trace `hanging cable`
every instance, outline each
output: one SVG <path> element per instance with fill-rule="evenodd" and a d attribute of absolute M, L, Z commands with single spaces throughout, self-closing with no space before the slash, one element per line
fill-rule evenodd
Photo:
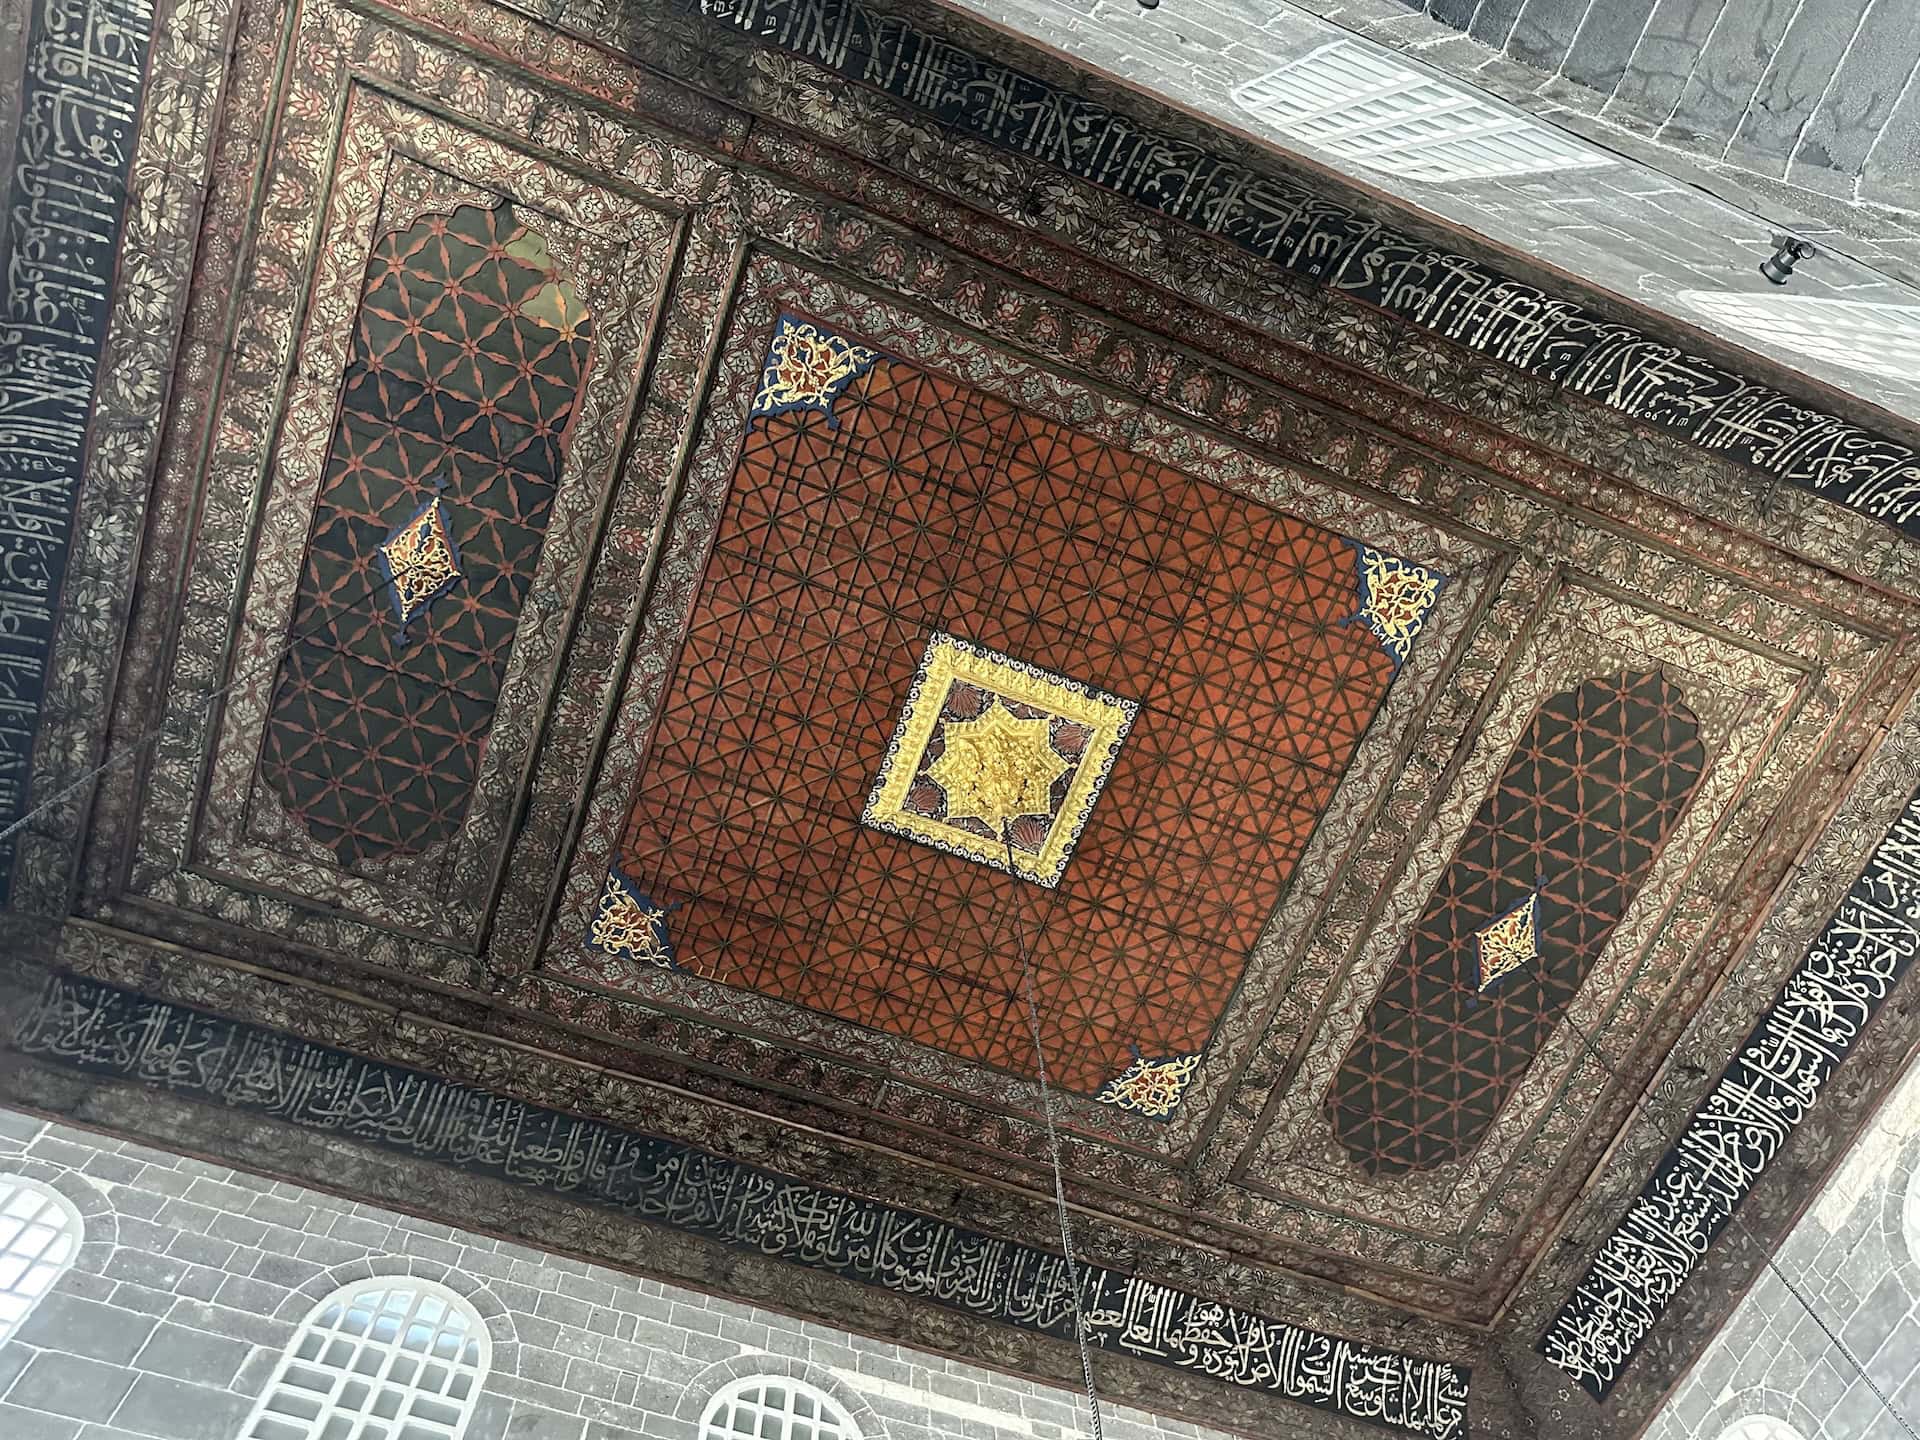
<path fill-rule="evenodd" d="M 332 612 L 324 614 L 306 631 L 290 630 L 284 642 L 265 658 L 204 695 L 196 719 L 204 719 L 221 699 L 242 685 L 279 665 L 296 645 L 317 637 L 353 608 L 395 584 L 399 578 L 427 561 L 423 559 L 404 564 L 362 591 L 338 601 Z M 0 830 L 0 846 L 18 835 L 40 816 L 89 785 L 108 772 L 137 757 L 165 734 L 167 721 L 163 718 L 113 753 L 18 816 Z"/>
<path fill-rule="evenodd" d="M 1023 883 L 1016 867 L 1011 838 L 1011 820 L 1003 820 L 1002 828 L 1007 857 L 1007 869 L 1015 887 L 1012 914 L 1015 943 L 1021 962 L 1023 987 L 1051 1165 L 1054 1196 L 1069 1286 L 1076 1341 L 1091 1421 L 1092 1440 L 1103 1440 L 1102 1423 L 1086 1328 L 1079 1271 L 1064 1187 L 1063 1166 L 1042 1037 L 1033 973 L 1024 931 L 1022 895 L 1018 887 Z"/>
<path fill-rule="evenodd" d="M 1912 1424 L 1892 1406 L 1891 1401 L 1850 1348 L 1815 1309 L 1807 1298 L 1775 1261 L 1764 1242 L 1760 1242 L 1760 1253 L 1764 1263 L 1856 1372 L 1887 1412 L 1912 1440 L 1920 1440 Z M 1591 1043 L 1583 1029 L 1568 1014 L 1563 1019 L 1587 1053 L 1622 1089 L 1634 1111 L 1651 1120 L 1642 1101 Z M 1728 1212 L 1728 1225 L 1744 1219 L 1742 1212 L 1736 1208 Z"/>

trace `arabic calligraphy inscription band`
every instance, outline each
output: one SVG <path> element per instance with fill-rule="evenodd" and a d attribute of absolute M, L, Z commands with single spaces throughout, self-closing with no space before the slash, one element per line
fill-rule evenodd
<path fill-rule="evenodd" d="M 1073 1321 L 1063 1257 L 901 1209 L 842 1194 L 670 1141 L 626 1131 L 80 978 L 57 975 L 20 1028 L 19 1050 L 84 1070 L 129 1079 L 487 1176 L 543 1189 L 656 1223 L 1058 1338 L 1071 1338 Z M 1083 1262 L 1082 1295 L 1090 1343 L 1434 1440 L 1465 1437 L 1469 1370 L 1298 1327 Z"/>
<path fill-rule="evenodd" d="M 1916 793 L 1842 903 L 1594 1259 L 1540 1342 L 1539 1351 L 1597 1398 L 1605 1398 L 1666 1307 L 1815 1102 L 1821 1089 L 1920 950 L 1920 797 Z"/>

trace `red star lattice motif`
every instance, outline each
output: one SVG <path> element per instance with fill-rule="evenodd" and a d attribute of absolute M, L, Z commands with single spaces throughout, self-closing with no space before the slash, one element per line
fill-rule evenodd
<path fill-rule="evenodd" d="M 1466 1155 L 1480 1142 L 1508 1094 L 1562 1016 L 1624 913 L 1700 779 L 1706 759 L 1697 721 L 1676 686 L 1654 671 L 1587 681 L 1546 701 L 1521 737 L 1497 785 L 1476 813 L 1411 938 L 1377 994 L 1362 1031 L 1335 1078 L 1328 1104 L 1336 1135 L 1355 1160 L 1375 1175 L 1423 1169 Z M 1529 955 L 1483 986 L 1483 936 L 1523 912 L 1530 915 Z"/>
<path fill-rule="evenodd" d="M 1336 535 L 1132 455 L 937 374 L 882 355 L 834 400 L 835 427 L 813 410 L 758 418 L 744 443 L 711 557 L 637 782 L 617 865 L 658 900 L 676 902 L 675 955 L 686 970 L 919 1041 L 976 1062 L 1030 1075 L 1034 1064 L 1009 916 L 1024 906 L 1049 1065 L 1063 1084 L 1090 1094 L 1131 1065 L 1133 1054 L 1182 1057 L 1203 1049 L 1324 805 L 1389 687 L 1394 662 L 1356 615 L 1359 582 L 1354 547 Z M 1140 705 L 1054 892 L 859 823 L 929 636 L 941 632 Z M 623 984 L 620 967 L 593 959 L 606 984 Z"/>
<path fill-rule="evenodd" d="M 259 768 L 293 817 L 345 867 L 426 849 L 453 836 L 465 815 L 521 610 L 539 555 L 591 344 L 591 325 L 568 285 L 544 262 L 544 248 L 507 208 L 463 206 L 380 238 L 369 261 L 333 438 L 315 509 L 292 621 L 293 641 L 278 675 Z M 438 498 L 437 514 L 458 554 L 458 571 L 427 603 L 395 609 L 393 581 L 380 566 L 391 535 Z"/>

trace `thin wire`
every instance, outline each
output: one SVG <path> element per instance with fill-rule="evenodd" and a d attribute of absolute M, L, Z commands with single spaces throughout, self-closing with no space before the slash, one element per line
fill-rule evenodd
<path fill-rule="evenodd" d="M 1007 854 L 1007 869 L 1015 884 L 1012 918 L 1016 946 L 1021 962 L 1026 1005 L 1050 1155 L 1054 1196 L 1069 1284 L 1079 1358 L 1090 1412 L 1092 1440 L 1103 1440 L 1102 1424 L 1084 1317 L 1078 1265 L 1064 1188 L 1063 1166 L 1043 1043 L 1032 969 L 1025 937 L 1020 875 L 1016 867 L 1011 839 L 1010 821 L 1003 821 L 1003 839 Z"/>
<path fill-rule="evenodd" d="M 1776 1263 L 1765 1244 L 1760 1242 L 1760 1254 L 1767 1268 L 1777 1277 L 1826 1337 L 1855 1370 L 1887 1411 L 1912 1440 L 1920 1440 L 1913 1427 L 1891 1404 L 1890 1400 L 1851 1349 L 1828 1324 L 1794 1282 Z M 1633 1109 L 1649 1119 L 1643 1102 L 1591 1043 L 1583 1029 L 1568 1015 L 1562 1017 L 1587 1052 L 1625 1092 Z M 1743 1212 L 1736 1207 L 1728 1212 L 1728 1225 L 1744 1219 Z M 1748 1228 L 1750 1237 L 1759 1240 Z"/>
<path fill-rule="evenodd" d="M 214 705 L 237 688 L 278 665 L 296 645 L 314 638 L 365 600 L 373 598 L 413 568 L 428 563 L 423 557 L 391 572 L 391 578 L 377 580 L 363 592 L 340 601 L 338 609 L 321 617 L 309 631 L 290 630 L 284 642 L 268 657 L 205 695 L 197 718 L 204 719 Z M 168 723 L 164 717 L 150 726 L 145 732 L 21 814 L 0 831 L 0 846 L 7 843 L 42 815 L 72 795 L 93 784 L 101 776 L 142 753 L 164 735 Z"/>

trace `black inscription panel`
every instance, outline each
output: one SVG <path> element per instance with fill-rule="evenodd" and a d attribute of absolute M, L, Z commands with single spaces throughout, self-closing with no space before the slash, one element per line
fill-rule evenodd
<path fill-rule="evenodd" d="M 1594 1259 L 1537 1348 L 1597 1398 L 1605 1398 L 1663 1311 L 1812 1106 L 1825 1083 L 1920 950 L 1920 795 L 1914 796 L 1830 921 Z"/>
<path fill-rule="evenodd" d="M 0 831 L 17 821 L 27 810 L 29 775 L 82 467 L 93 392 L 107 329 L 109 304 L 152 20 L 151 0 L 44 0 L 31 15 L 17 147 L 9 173 L 7 267 L 0 325 Z M 14 845 L 0 840 L 0 904 L 9 890 Z"/>
<path fill-rule="evenodd" d="M 1070 1340 L 1074 1322 L 1066 1261 L 1057 1254 L 819 1187 L 666 1140 L 629 1132 L 82 979 L 56 976 L 20 1030 L 17 1048 L 29 1054 L 283 1119 L 297 1125 L 615 1209 L 632 1216 L 1033 1331 Z M 1081 1265 L 1079 1278 L 1089 1341 L 1100 1346 L 1436 1440 L 1465 1437 L 1469 1370 L 1297 1327 L 1097 1266 Z"/>

